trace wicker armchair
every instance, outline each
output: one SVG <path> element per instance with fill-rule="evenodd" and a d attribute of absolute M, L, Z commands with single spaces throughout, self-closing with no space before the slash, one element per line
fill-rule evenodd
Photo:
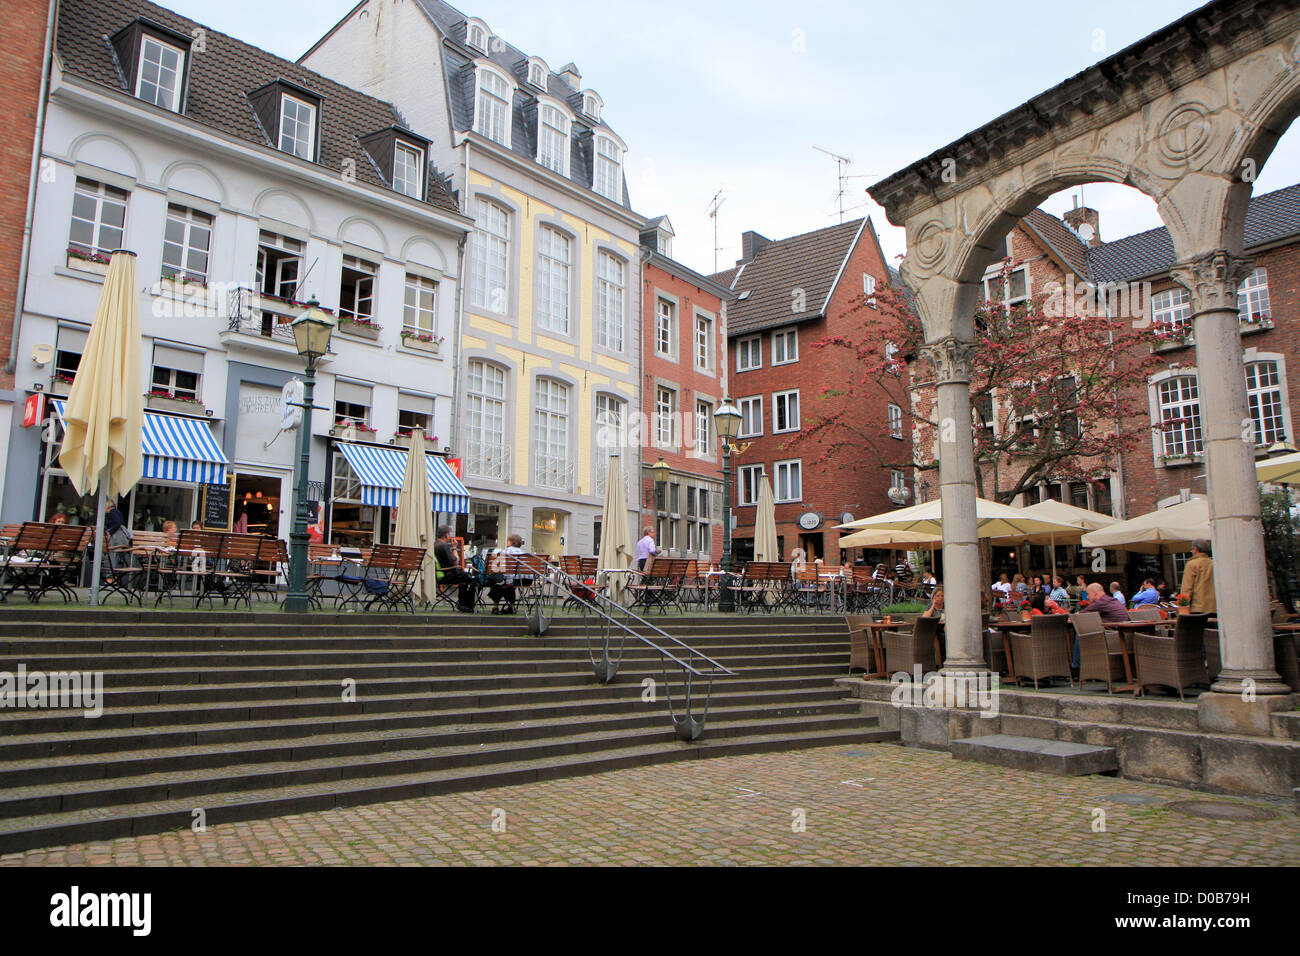
<path fill-rule="evenodd" d="M 1275 659 L 1275 668 L 1282 678 L 1283 682 L 1289 685 L 1293 691 L 1300 692 L 1300 660 L 1297 655 L 1300 651 L 1300 643 L 1294 633 L 1281 633 L 1275 635 L 1274 641 Z"/>
<path fill-rule="evenodd" d="M 1142 605 L 1129 610 L 1128 614 L 1130 621 L 1150 621 L 1159 622 L 1165 620 L 1159 609 L 1151 605 Z"/>
<path fill-rule="evenodd" d="M 1008 668 L 1003 635 L 999 630 L 993 628 L 985 627 L 983 631 L 984 635 L 984 657 L 993 673 L 1001 674 L 1007 672 Z"/>
<path fill-rule="evenodd" d="M 1040 680 L 1063 677 L 1073 685 L 1070 668 L 1068 618 L 1064 615 L 1043 615 L 1032 618 L 1030 633 L 1012 632 L 1010 636 L 1012 655 L 1018 679 L 1032 679 L 1036 690 Z"/>
<path fill-rule="evenodd" d="M 1208 678 L 1211 683 L 1215 680 L 1222 669 L 1222 657 L 1219 630 L 1207 628 L 1203 633 L 1203 639 Z"/>
<path fill-rule="evenodd" d="M 859 668 L 865 672 L 864 677 L 880 676 L 884 673 L 883 661 L 877 661 L 870 628 L 866 626 L 874 620 L 868 615 L 846 615 L 845 620 L 850 635 L 850 650 L 849 673 Z"/>
<path fill-rule="evenodd" d="M 936 670 L 939 666 L 937 633 L 939 618 L 917 617 L 910 634 L 886 631 L 883 636 L 887 668 L 890 673 L 904 672 L 911 674 L 918 665 L 923 673 Z"/>
<path fill-rule="evenodd" d="M 1105 629 L 1097 612 L 1084 612 L 1070 615 L 1070 622 L 1080 647 L 1080 667 L 1079 678 L 1081 687 L 1086 680 L 1106 681 L 1108 693 L 1113 693 L 1113 683 L 1129 681 L 1123 643 L 1116 631 Z"/>
<path fill-rule="evenodd" d="M 1159 685 L 1178 689 L 1180 700 L 1184 698 L 1183 689 L 1198 684 L 1209 686 L 1210 681 L 1205 662 L 1204 634 L 1207 619 L 1206 615 L 1183 614 L 1178 616 L 1174 633 L 1170 636 L 1138 633 L 1136 637 L 1136 663 L 1140 696 L 1146 687 Z"/>

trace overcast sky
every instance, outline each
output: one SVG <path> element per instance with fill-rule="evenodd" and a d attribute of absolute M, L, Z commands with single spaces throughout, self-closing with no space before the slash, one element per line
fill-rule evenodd
<path fill-rule="evenodd" d="M 677 233 L 673 257 L 703 272 L 714 271 L 713 224 L 706 214 L 712 197 L 721 189 L 717 262 L 724 269 L 739 256 L 740 233 L 750 228 L 775 239 L 831 225 L 838 220 L 837 163 L 814 146 L 851 159 L 843 197 L 847 219 L 870 214 L 890 257 L 904 252 L 903 236 L 865 194 L 865 188 L 1201 5 L 1190 0 L 1093 0 L 1089 3 L 977 1 L 805 0 L 795 3 L 766 0 L 566 0 L 560 3 L 522 4 L 515 0 L 476 0 L 456 5 L 528 54 L 541 56 L 554 69 L 572 59 L 605 102 L 604 119 L 629 143 L 628 178 L 633 206 L 644 215 L 669 214 Z M 172 10 L 294 60 L 356 4 L 349 0 L 163 0 Z M 1101 213 L 1101 238 L 1110 240 L 1161 225 L 1152 202 L 1125 186 L 1084 186 L 1084 199 Z M 1283 139 L 1256 183 L 1257 194 L 1300 181 L 1300 131 Z M 1044 205 L 1058 214 L 1071 206 L 1070 195 L 1058 195 Z"/>

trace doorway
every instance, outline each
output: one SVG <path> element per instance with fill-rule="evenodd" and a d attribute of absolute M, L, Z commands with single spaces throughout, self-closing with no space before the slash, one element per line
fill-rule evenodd
<path fill-rule="evenodd" d="M 564 554 L 564 546 L 562 542 L 565 532 L 565 514 L 554 510 L 534 509 L 532 526 L 533 538 L 531 548 L 525 543 L 525 550 L 533 553 L 560 556 Z"/>
<path fill-rule="evenodd" d="M 262 534 L 274 537 L 280 537 L 281 478 L 241 473 L 235 479 L 234 521 L 236 529 L 253 534 Z"/>

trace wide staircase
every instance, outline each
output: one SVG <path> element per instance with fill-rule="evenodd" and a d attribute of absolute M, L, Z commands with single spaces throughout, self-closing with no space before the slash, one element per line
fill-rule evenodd
<path fill-rule="evenodd" d="M 847 670 L 848 646 L 842 617 L 656 617 L 655 624 L 735 672 L 714 680 L 704 735 L 692 744 L 677 740 L 668 708 L 682 706 L 680 677 L 652 649 L 629 637 L 619 675 L 607 686 L 595 681 L 581 621 L 560 617 L 544 636 L 530 636 L 520 618 L 391 615 L 101 611 L 27 608 L 0 610 L 0 672 L 103 672 L 103 714 L 89 719 L 78 709 L 0 708 L 0 852 L 119 837 L 435 794 L 472 790 L 679 760 L 896 739 L 897 732 L 884 731 L 832 682 Z M 706 686 L 696 681 L 696 716 Z"/>

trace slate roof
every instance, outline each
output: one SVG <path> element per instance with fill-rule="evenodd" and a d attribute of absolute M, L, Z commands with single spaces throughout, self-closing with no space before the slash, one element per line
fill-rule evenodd
<path fill-rule="evenodd" d="M 1088 276 L 1088 248 L 1064 221 L 1040 209 L 1034 209 L 1022 221 L 1022 225 L 1031 229 L 1065 264 L 1079 275 L 1084 277 Z"/>
<path fill-rule="evenodd" d="M 109 38 L 141 17 L 188 37 L 201 27 L 207 49 L 189 56 L 189 81 L 183 112 L 187 118 L 249 143 L 274 149 L 256 116 L 247 94 L 278 79 L 286 80 L 321 96 L 318 166 L 331 170 L 343 170 L 345 159 L 354 161 L 357 180 L 378 188 L 390 188 L 361 144 L 360 138 L 394 126 L 406 128 L 406 122 L 394 106 L 347 87 L 302 66 L 235 39 L 145 0 L 62 0 L 58 22 L 56 49 L 66 72 L 123 94 L 132 95 Z M 458 205 L 431 161 L 425 199 L 429 205 L 459 215 Z"/>
<path fill-rule="evenodd" d="M 836 279 L 865 221 L 860 219 L 800 235 L 771 242 L 760 249 L 752 261 L 739 270 L 726 270 L 710 277 L 715 281 L 732 288 L 738 295 L 728 308 L 728 335 L 741 334 L 818 317 Z M 803 289 L 803 309 L 796 311 L 796 289 Z"/>
<path fill-rule="evenodd" d="M 1088 251 L 1089 276 L 1096 283 L 1136 280 L 1167 272 L 1174 263 L 1175 251 L 1167 230 L 1162 227 L 1108 243 Z M 1300 183 L 1252 198 L 1244 222 L 1244 249 L 1248 250 L 1300 235 Z"/>
<path fill-rule="evenodd" d="M 416 0 L 439 31 L 452 42 L 444 44 L 443 64 L 453 129 L 469 132 L 473 126 L 475 95 L 474 58 L 486 59 L 515 79 L 517 84 L 512 106 L 511 151 L 534 162 L 538 147 L 536 95 L 527 81 L 529 55 L 496 36 L 490 38 L 488 51 L 481 53 L 466 46 L 468 16 L 441 0 Z M 594 128 L 617 134 L 603 119 L 593 124 L 581 110 L 581 90 L 575 90 L 553 70 L 547 74 L 546 94 L 567 104 L 576 117 L 570 128 L 570 164 L 568 180 L 592 190 L 594 165 Z M 625 167 L 621 205 L 630 208 Z M 568 68 L 577 69 L 570 63 L 561 68 L 561 72 Z"/>

